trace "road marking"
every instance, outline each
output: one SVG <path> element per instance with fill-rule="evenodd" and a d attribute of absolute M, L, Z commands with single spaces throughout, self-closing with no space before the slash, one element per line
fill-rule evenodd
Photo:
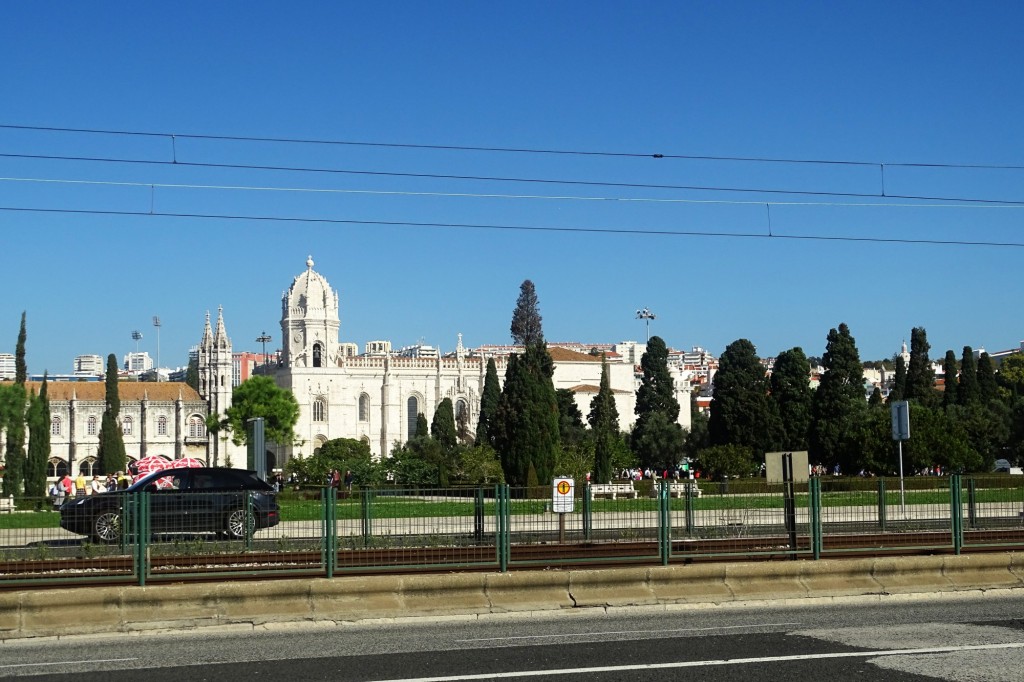
<path fill-rule="evenodd" d="M 119 658 L 115 659 L 106 659 L 84 660 L 77 659 L 69 661 L 47 662 L 38 662 L 19 664 L 0 664 L 0 669 L 30 667 L 69 665 L 78 665 L 96 663 L 107 663 L 135 661 L 140 660 L 137 658 Z"/>
<path fill-rule="evenodd" d="M 748 658 L 674 662 L 670 663 L 583 667 L 579 668 L 502 672 L 431 677 L 409 678 L 382 680 L 377 682 L 453 682 L 578 674 L 708 667 L 717 666 L 848 658 L 870 658 L 886 656 L 913 655 L 1006 649 L 1017 649 L 1024 648 L 1024 642 L 1013 643 L 948 647 L 937 647 L 896 650 L 881 650 Z"/>
<path fill-rule="evenodd" d="M 803 625 L 798 622 L 784 622 L 780 623 L 751 624 L 728 626 L 717 626 L 702 628 L 690 628 L 622 631 L 588 632 L 561 634 L 535 635 L 453 640 L 457 643 L 461 643 L 534 639 L 602 636 L 609 635 L 680 633 L 685 632 L 704 632 L 751 628 L 779 627 L 784 626 L 789 627 Z"/>

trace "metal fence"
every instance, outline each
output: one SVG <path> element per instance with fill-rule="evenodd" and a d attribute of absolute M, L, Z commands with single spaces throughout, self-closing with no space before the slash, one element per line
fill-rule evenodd
<path fill-rule="evenodd" d="M 0 589 L 29 583 L 146 582 L 248 575 L 301 575 L 318 576 L 389 571 L 486 570 L 616 563 L 662 563 L 720 557 L 773 559 L 913 551 L 960 552 L 964 550 L 1024 546 L 1024 477 L 1001 476 L 975 477 L 912 477 L 901 487 L 898 479 L 817 479 L 788 487 L 755 479 L 727 482 L 661 482 L 647 493 L 626 484 L 609 496 L 607 486 L 580 486 L 567 513 L 554 513 L 551 489 L 519 489 L 502 485 L 473 489 L 380 488 L 349 492 L 330 489 L 271 497 L 255 493 L 149 492 L 104 494 L 66 502 L 59 511 L 46 499 L 17 499 L 13 511 L 0 513 Z"/>

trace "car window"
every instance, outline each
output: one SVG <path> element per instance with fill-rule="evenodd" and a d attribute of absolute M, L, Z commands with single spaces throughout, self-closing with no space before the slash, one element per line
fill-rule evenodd
<path fill-rule="evenodd" d="M 192 488 L 196 490 L 209 490 L 221 487 L 212 472 L 203 472 L 201 473 L 195 473 L 192 478 L 193 478 Z"/>

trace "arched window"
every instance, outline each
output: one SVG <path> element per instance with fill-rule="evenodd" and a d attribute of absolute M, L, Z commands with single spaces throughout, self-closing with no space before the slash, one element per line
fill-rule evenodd
<path fill-rule="evenodd" d="M 162 436 L 167 436 L 167 419 L 164 415 L 157 418 L 157 435 Z"/>
<path fill-rule="evenodd" d="M 313 450 L 314 454 L 317 454 L 322 446 L 327 442 L 327 438 L 324 436 L 319 434 L 313 438 Z"/>
<path fill-rule="evenodd" d="M 122 431 L 123 435 L 132 435 L 133 421 L 130 416 L 125 416 L 122 421 Z"/>
<path fill-rule="evenodd" d="M 370 440 L 369 436 L 363 435 L 360 439 L 360 441 L 366 445 L 368 448 L 370 445 Z"/>
<path fill-rule="evenodd" d="M 407 401 L 407 430 L 410 438 L 411 438 L 419 434 L 416 433 L 417 419 L 419 413 L 418 400 L 416 396 L 410 396 Z"/>
<path fill-rule="evenodd" d="M 455 414 L 456 420 L 461 419 L 468 419 L 468 405 L 465 400 L 460 398 L 456 401 L 455 408 Z"/>
<path fill-rule="evenodd" d="M 197 415 L 191 415 L 188 420 L 188 436 L 191 438 L 203 438 L 206 434 L 205 424 L 202 418 Z"/>
<path fill-rule="evenodd" d="M 313 367 L 318 368 L 323 366 L 322 364 L 323 346 L 319 343 L 315 343 L 313 347 Z"/>
<path fill-rule="evenodd" d="M 323 398 L 318 397 L 314 400 L 312 413 L 313 413 L 313 422 L 322 422 L 326 421 L 326 404 Z"/>
<path fill-rule="evenodd" d="M 370 404 L 370 398 L 366 393 L 360 395 L 358 409 L 358 418 L 360 422 L 369 422 Z"/>
<path fill-rule="evenodd" d="M 95 458 L 88 458 L 81 461 L 79 467 L 79 471 L 83 476 L 90 477 L 94 474 L 94 471 L 99 472 L 97 467 L 98 463 Z"/>
<path fill-rule="evenodd" d="M 56 436 L 60 436 L 62 427 L 61 423 L 61 419 L 57 416 L 53 416 L 51 419 L 51 435 Z"/>
<path fill-rule="evenodd" d="M 90 416 L 87 421 L 87 426 L 86 430 L 88 435 L 97 435 L 97 426 L 98 424 L 96 416 Z"/>

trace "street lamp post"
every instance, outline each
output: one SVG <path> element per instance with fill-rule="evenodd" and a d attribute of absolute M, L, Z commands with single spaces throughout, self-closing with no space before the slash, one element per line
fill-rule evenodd
<path fill-rule="evenodd" d="M 266 343 L 272 340 L 272 337 L 263 331 L 260 336 L 256 338 L 256 342 L 260 342 L 262 345 L 262 357 L 264 366 L 268 365 L 267 364 L 266 355 L 266 348 L 265 350 Z"/>
<path fill-rule="evenodd" d="M 160 329 L 162 325 L 159 316 L 153 316 L 152 321 L 157 333 L 157 356 L 156 379 L 159 383 L 160 379 Z"/>
<path fill-rule="evenodd" d="M 647 341 L 649 344 L 650 336 L 649 326 L 651 320 L 656 319 L 656 315 L 646 308 L 636 310 L 636 319 L 642 319 L 646 321 Z"/>

